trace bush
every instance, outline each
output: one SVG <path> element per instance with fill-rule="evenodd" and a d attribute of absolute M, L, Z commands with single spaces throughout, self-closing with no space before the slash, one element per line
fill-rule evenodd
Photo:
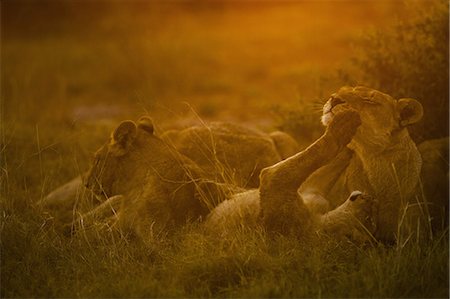
<path fill-rule="evenodd" d="M 413 97 L 419 100 L 424 106 L 424 120 L 410 129 L 411 135 L 416 142 L 428 139 L 448 136 L 449 130 L 448 116 L 449 112 L 449 55 L 449 13 L 448 2 L 443 0 L 437 1 L 427 1 L 419 7 L 413 7 L 418 14 L 417 16 L 401 23 L 394 27 L 384 31 L 378 30 L 368 35 L 359 45 L 361 52 L 358 57 L 354 59 L 354 65 L 361 74 L 362 82 L 357 83 L 378 89 L 397 98 L 406 97 Z"/>

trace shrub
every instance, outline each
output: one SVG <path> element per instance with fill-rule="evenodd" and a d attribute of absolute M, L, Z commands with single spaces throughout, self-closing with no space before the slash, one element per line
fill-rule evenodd
<path fill-rule="evenodd" d="M 361 52 L 353 61 L 357 69 L 361 74 L 362 81 L 358 83 L 383 91 L 397 98 L 406 97 L 413 97 L 419 100 L 424 106 L 424 120 L 410 129 L 411 135 L 417 142 L 428 139 L 448 136 L 449 92 L 449 13 L 448 2 L 443 0 L 427 1 L 420 6 L 413 8 L 417 12 L 417 16 L 401 22 L 392 28 L 383 31 L 379 30 L 372 33 L 363 39 L 359 45 Z"/>

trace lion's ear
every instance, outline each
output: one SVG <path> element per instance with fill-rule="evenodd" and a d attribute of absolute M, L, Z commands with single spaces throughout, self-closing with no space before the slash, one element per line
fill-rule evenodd
<path fill-rule="evenodd" d="M 153 122 L 151 118 L 147 116 L 142 116 L 138 121 L 138 127 L 142 129 L 151 134 L 155 133 L 154 132 L 154 129 Z"/>
<path fill-rule="evenodd" d="M 112 147 L 114 153 L 118 155 L 122 155 L 126 153 L 129 147 L 134 140 L 137 134 L 137 129 L 136 124 L 132 121 L 122 121 L 112 134 L 111 145 L 111 149 Z"/>
<path fill-rule="evenodd" d="M 404 127 L 415 123 L 419 121 L 423 116 L 423 108 L 420 102 L 414 99 L 408 98 L 403 98 L 398 100 L 397 107 L 398 112 L 400 117 L 400 125 Z"/>

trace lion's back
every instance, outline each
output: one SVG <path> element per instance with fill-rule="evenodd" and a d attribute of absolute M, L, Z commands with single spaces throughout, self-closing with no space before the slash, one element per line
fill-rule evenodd
<path fill-rule="evenodd" d="M 236 184 L 242 187 L 257 187 L 259 184 L 259 173 L 263 168 L 274 164 L 280 161 L 281 157 L 273 141 L 269 135 L 256 130 L 239 125 L 230 123 L 214 122 L 207 126 L 196 126 L 188 128 L 178 132 L 173 131 L 163 134 L 162 138 L 176 147 L 180 153 L 191 159 L 216 180 Z"/>

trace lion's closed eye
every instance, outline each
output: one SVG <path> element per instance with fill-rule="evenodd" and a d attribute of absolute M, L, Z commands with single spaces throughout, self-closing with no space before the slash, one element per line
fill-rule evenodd
<path fill-rule="evenodd" d="M 372 105 L 376 106 L 374 105 L 381 105 L 381 104 L 372 100 L 368 99 L 364 99 L 363 102 L 365 104 Z"/>

